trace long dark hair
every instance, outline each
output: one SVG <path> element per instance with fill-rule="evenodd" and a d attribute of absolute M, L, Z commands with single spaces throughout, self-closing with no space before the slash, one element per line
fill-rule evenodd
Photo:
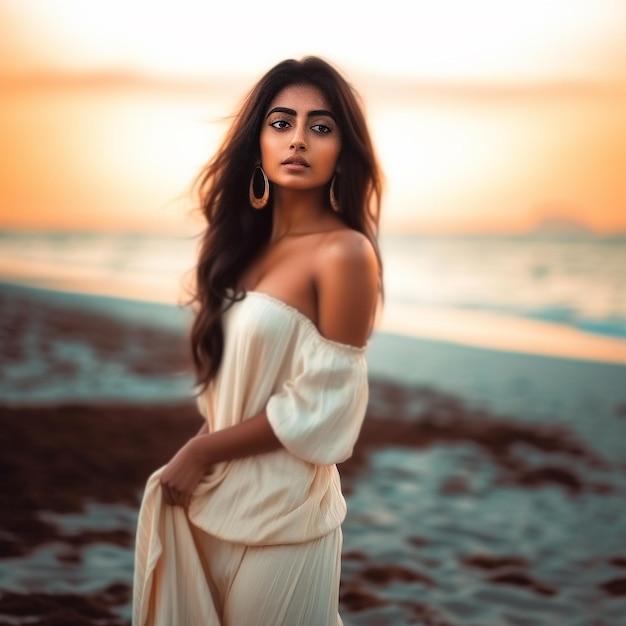
<path fill-rule="evenodd" d="M 221 319 L 223 312 L 238 296 L 234 292 L 246 267 L 269 240 L 272 227 L 271 203 L 265 210 L 253 210 L 250 205 L 248 190 L 251 177 L 260 157 L 259 141 L 263 120 L 269 106 L 278 93 L 288 86 L 302 84 L 314 86 L 322 92 L 335 116 L 342 138 L 342 147 L 336 167 L 341 172 L 335 187 L 335 195 L 341 208 L 339 216 L 347 226 L 365 235 L 373 244 L 382 271 L 377 243 L 378 222 L 382 189 L 381 175 L 363 113 L 355 92 L 338 71 L 325 61 L 316 57 L 307 57 L 300 61 L 286 60 L 269 70 L 248 94 L 216 154 L 200 173 L 196 181 L 201 209 L 207 221 L 207 227 L 202 239 L 195 276 L 195 291 L 193 302 L 197 310 L 190 337 L 197 382 L 203 390 L 217 374 L 222 358 L 224 340 Z"/>

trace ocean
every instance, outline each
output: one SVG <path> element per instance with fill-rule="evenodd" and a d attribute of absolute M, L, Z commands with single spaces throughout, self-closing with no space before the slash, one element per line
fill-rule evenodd
<path fill-rule="evenodd" d="M 402 311 L 402 319 L 444 319 L 446 313 L 452 321 L 436 338 L 445 340 L 445 332 L 450 331 L 452 340 L 459 333 L 459 320 L 486 322 L 542 322 L 552 329 L 574 329 L 586 335 L 626 340 L 626 238 L 522 236 L 437 236 L 384 234 L 381 239 L 385 284 L 385 310 Z M 0 233 L 0 280 L 54 289 L 174 304 L 186 301 L 198 240 L 192 236 L 136 233 L 128 234 L 5 231 Z M 398 323 L 398 316 L 390 315 L 382 320 L 385 331 L 418 334 L 432 330 L 432 326 Z M 529 332 L 540 327 L 526 324 Z"/>
<path fill-rule="evenodd" d="M 464 310 L 483 311 L 521 318 L 555 323 L 593 333 L 626 339 L 626 238 L 549 238 L 537 236 L 499 237 L 425 237 L 407 236 L 383 238 L 383 249 L 387 267 L 386 279 L 388 299 L 418 307 L 443 307 Z"/>

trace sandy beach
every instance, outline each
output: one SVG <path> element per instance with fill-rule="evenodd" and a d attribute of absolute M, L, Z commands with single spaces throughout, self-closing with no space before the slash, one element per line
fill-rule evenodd
<path fill-rule="evenodd" d="M 371 399 L 368 414 L 354 457 L 340 467 L 349 510 L 345 524 L 341 609 L 345 626 L 424 625 L 432 626 L 620 626 L 626 611 L 626 365 L 513 353 L 378 333 L 370 344 Z M 0 417 L 3 435 L 0 540 L 0 625 L 124 625 L 129 623 L 134 531 L 139 501 L 146 478 L 198 429 L 200 418 L 191 399 L 191 379 L 184 335 L 184 312 L 169 307 L 75 296 L 4 285 L 0 287 Z"/>

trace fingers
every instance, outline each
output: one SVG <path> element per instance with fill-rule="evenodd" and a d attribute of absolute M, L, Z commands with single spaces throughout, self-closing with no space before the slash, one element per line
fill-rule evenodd
<path fill-rule="evenodd" d="M 174 506 L 175 499 L 171 490 L 167 484 L 163 483 L 161 483 L 162 493 L 164 499 L 167 504 L 171 506 Z"/>
<path fill-rule="evenodd" d="M 161 483 L 163 496 L 166 503 L 171 506 L 180 506 L 188 509 L 189 502 L 191 498 L 191 495 L 178 490 L 175 488 L 170 486 L 165 483 Z"/>

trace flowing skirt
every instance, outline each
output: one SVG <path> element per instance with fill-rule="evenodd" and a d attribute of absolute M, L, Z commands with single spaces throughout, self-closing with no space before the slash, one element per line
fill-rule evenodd
<path fill-rule="evenodd" d="M 248 546 L 219 539 L 194 526 L 182 508 L 168 506 L 160 499 L 158 511 L 142 509 L 138 525 L 132 626 L 342 626 L 338 611 L 342 534 L 341 527 L 318 539 L 300 544 Z M 160 549 L 155 553 L 146 552 L 148 534 L 158 532 Z"/>

